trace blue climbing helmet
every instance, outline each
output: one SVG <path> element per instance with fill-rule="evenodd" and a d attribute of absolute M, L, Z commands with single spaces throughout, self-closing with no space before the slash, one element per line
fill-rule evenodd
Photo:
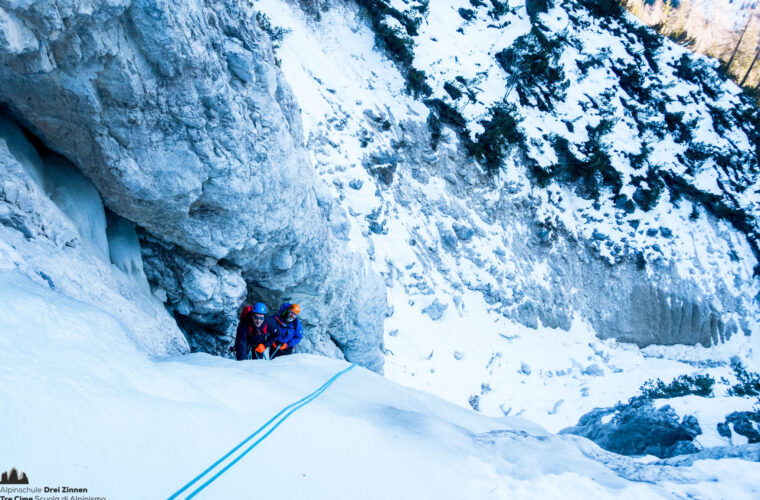
<path fill-rule="evenodd" d="M 253 305 L 252 312 L 254 314 L 260 314 L 265 315 L 267 311 L 267 308 L 265 304 L 260 302 L 258 302 Z"/>

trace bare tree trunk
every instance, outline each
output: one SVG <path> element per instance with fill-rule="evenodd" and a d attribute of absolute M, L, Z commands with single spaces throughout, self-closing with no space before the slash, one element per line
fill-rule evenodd
<path fill-rule="evenodd" d="M 758 60 L 759 57 L 760 59 L 760 44 L 758 44 L 755 55 L 740 84 L 743 87 L 755 64 Z"/>
<path fill-rule="evenodd" d="M 727 63 L 726 70 L 728 72 L 736 55 L 741 44 L 744 36 L 753 18 L 755 13 L 753 9 L 749 16 L 747 21 L 736 44 L 732 54 L 730 58 Z"/>

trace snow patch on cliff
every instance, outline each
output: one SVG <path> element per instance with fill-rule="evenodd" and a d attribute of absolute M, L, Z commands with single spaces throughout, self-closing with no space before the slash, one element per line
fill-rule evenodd
<path fill-rule="evenodd" d="M 278 50 L 284 74 L 291 83 L 303 112 L 305 134 L 314 165 L 351 218 L 350 244 L 368 254 L 388 285 L 390 310 L 385 329 L 386 376 L 490 415 L 523 414 L 555 431 L 573 423 L 587 410 L 629 398 L 647 378 L 669 378 L 714 367 L 714 375 L 729 373 L 728 359 L 738 353 L 749 366 L 760 367 L 757 335 L 748 338 L 740 333 L 756 332 L 757 303 L 749 300 L 745 316 L 732 318 L 741 328 L 728 342 L 712 347 L 638 347 L 600 339 L 579 310 L 562 329 L 542 325 L 526 296 L 540 289 L 552 291 L 563 285 L 563 250 L 539 252 L 557 230 L 591 244 L 591 253 L 578 259 L 605 259 L 613 266 L 626 251 L 641 252 L 651 278 L 671 266 L 704 294 L 728 293 L 746 297 L 757 287 L 751 271 L 754 258 L 745 237 L 684 199 L 675 206 L 662 197 L 652 210 L 624 214 L 607 198 L 597 204 L 562 186 L 534 189 L 525 170 L 512 160 L 492 185 L 482 183 L 479 167 L 460 160 L 453 131 L 446 127 L 436 152 L 413 144 L 427 141 L 426 108 L 403 92 L 405 83 L 392 63 L 375 47 L 374 36 L 352 3 L 333 2 L 317 22 L 282 0 L 259 0 L 254 4 L 277 24 L 290 30 Z M 506 96 L 505 73 L 497 66 L 493 55 L 531 28 L 522 7 L 500 21 L 508 30 L 486 25 L 493 22 L 480 14 L 473 22 L 464 22 L 456 9 L 470 4 L 463 1 L 444 5 L 433 4 L 415 39 L 415 66 L 426 71 L 435 96 L 454 104 L 442 91 L 443 85 L 461 75 L 477 98 L 459 100 L 457 106 L 475 133 L 491 105 Z M 521 124 L 531 144 L 555 133 L 575 142 L 589 140 L 586 125 L 597 126 L 604 116 L 590 104 L 616 88 L 619 82 L 609 70 L 594 67 L 587 73 L 571 70 L 567 97 L 552 115 L 531 109 Z M 576 59 L 610 51 L 607 57 L 635 61 L 619 38 L 594 26 L 576 33 L 583 50 L 567 47 L 561 63 L 574 67 Z M 616 167 L 627 177 L 635 175 L 623 157 L 639 151 L 631 117 L 613 105 L 615 125 L 608 140 Z M 735 130 L 722 139 L 700 125 L 695 131 L 700 140 L 748 145 L 746 135 Z M 540 18 L 556 33 L 569 26 L 569 19 L 561 8 Z M 683 147 L 666 141 L 654 147 L 652 163 L 668 160 Z M 676 61 L 685 50 L 666 41 L 660 64 Z M 536 161 L 546 165 L 557 161 L 550 146 L 534 149 Z M 533 317 L 533 329 L 506 317 L 504 312 L 525 307 L 522 319 Z M 677 97 L 697 90 L 696 85 L 675 82 L 667 91 Z M 675 103 L 670 111 L 705 117 L 700 107 Z M 537 241 L 529 217 L 545 226 L 545 242 Z M 720 99 L 721 106 L 733 106 L 737 95 L 729 89 Z M 705 168 L 698 182 L 709 183 L 710 168 Z M 616 290 L 599 290 L 599 294 L 612 295 Z M 633 197 L 630 185 L 622 193 Z"/>

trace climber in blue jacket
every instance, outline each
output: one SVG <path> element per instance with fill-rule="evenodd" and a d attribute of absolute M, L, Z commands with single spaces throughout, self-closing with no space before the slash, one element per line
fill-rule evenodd
<path fill-rule="evenodd" d="M 278 314 L 273 317 L 278 328 L 278 334 L 274 339 L 272 343 L 272 352 L 271 357 L 278 355 L 287 355 L 292 353 L 294 347 L 301 341 L 302 335 L 302 329 L 301 324 L 297 317 L 300 312 L 300 306 L 297 304 L 284 303 L 281 307 Z"/>

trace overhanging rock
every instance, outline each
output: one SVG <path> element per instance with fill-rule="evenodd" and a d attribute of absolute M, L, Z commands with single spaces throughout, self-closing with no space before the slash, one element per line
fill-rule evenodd
<path fill-rule="evenodd" d="M 379 371 L 383 363 L 380 351 L 385 295 L 379 276 L 367 270 L 366 262 L 344 249 L 345 218 L 323 194 L 304 149 L 298 104 L 275 62 L 268 36 L 258 27 L 253 9 L 245 2 L 157 1 L 42 1 L 4 2 L 1 14 L 4 36 L 0 36 L 0 92 L 15 116 L 52 149 L 72 160 L 95 185 L 110 210 L 146 229 L 153 236 L 195 254 L 238 267 L 248 283 L 267 288 L 275 296 L 300 298 L 306 319 L 323 338 L 327 331 L 348 357 Z"/>

